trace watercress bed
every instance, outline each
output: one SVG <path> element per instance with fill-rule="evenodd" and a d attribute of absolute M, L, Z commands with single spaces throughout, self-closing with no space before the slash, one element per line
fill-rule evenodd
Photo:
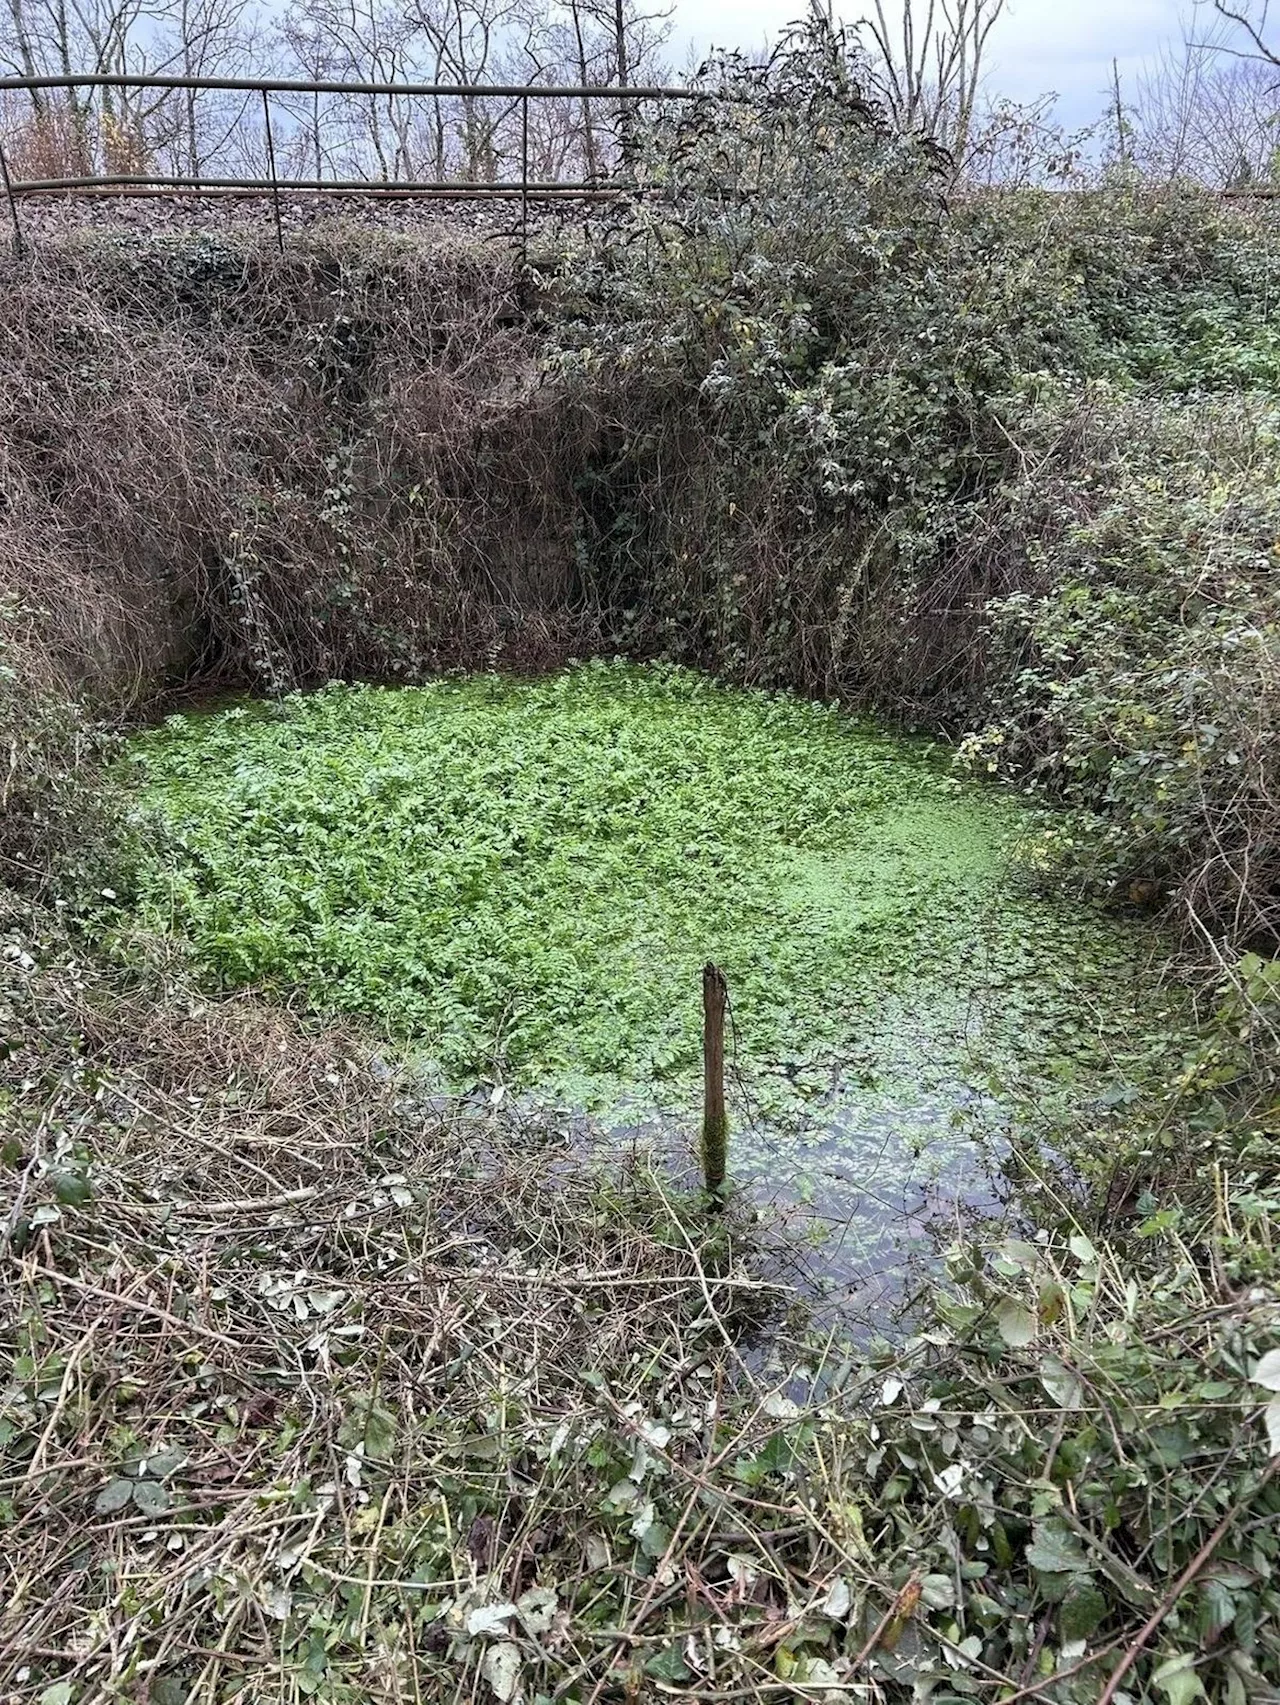
<path fill-rule="evenodd" d="M 471 676 L 404 690 L 351 686 L 174 718 L 134 742 L 146 805 L 164 827 L 139 875 L 135 917 L 145 930 L 181 933 L 204 970 L 222 984 L 302 991 L 315 1009 L 361 1015 L 406 1049 L 422 1071 L 457 1089 L 479 1080 L 550 1088 L 589 1106 L 692 1088 L 699 1050 L 699 966 L 714 957 L 729 974 L 738 1062 L 768 1103 L 829 1097 L 836 1087 L 919 1098 L 958 1075 L 1030 1068 L 1039 1079 L 1109 1062 L 1133 1038 L 1130 996 L 1143 938 L 1037 899 L 1011 852 L 1023 819 L 1012 800 L 956 780 L 944 753 L 859 726 L 834 708 L 781 694 L 732 690 L 681 668 L 595 662 L 535 681 Z"/>

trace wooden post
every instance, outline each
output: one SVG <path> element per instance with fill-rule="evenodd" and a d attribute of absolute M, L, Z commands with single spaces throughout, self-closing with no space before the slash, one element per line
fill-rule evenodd
<path fill-rule="evenodd" d="M 530 164 L 530 120 L 529 97 L 525 92 L 521 104 L 521 236 L 520 251 L 522 267 L 527 267 L 528 257 L 529 180 Z"/>
<path fill-rule="evenodd" d="M 723 974 L 714 963 L 706 963 L 703 972 L 704 1049 L 704 1106 L 702 1130 L 702 1161 L 705 1187 L 712 1196 L 721 1196 L 725 1183 L 727 1158 L 727 1122 L 724 1085 L 724 1034 L 727 988 Z"/>
<path fill-rule="evenodd" d="M 270 104 L 268 91 L 264 88 L 262 92 L 262 100 L 273 203 L 274 220 L 278 251 L 283 257 L 284 251 L 284 238 L 281 211 L 280 191 L 277 172 Z"/>
<path fill-rule="evenodd" d="M 25 245 L 11 178 L 4 150 L 0 146 L 0 175 L 6 195 L 14 234 L 13 247 L 15 259 L 22 260 L 25 256 Z"/>

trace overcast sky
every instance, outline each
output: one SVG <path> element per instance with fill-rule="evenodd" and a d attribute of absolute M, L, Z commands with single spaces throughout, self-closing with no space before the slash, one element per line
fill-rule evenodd
<path fill-rule="evenodd" d="M 1194 0 L 1009 0 L 1007 11 L 996 26 L 989 44 L 991 90 L 1023 101 L 1051 91 L 1059 96 L 1059 116 L 1069 127 L 1096 119 L 1106 102 L 1113 57 L 1118 63 L 1123 87 L 1138 77 L 1144 60 L 1158 51 L 1161 41 L 1182 40 L 1181 19 L 1196 19 Z M 700 51 L 714 45 L 754 47 L 805 9 L 804 0 L 676 0 L 676 20 L 681 41 L 692 40 Z M 865 5 L 856 0 L 838 9 L 847 23 L 865 15 Z"/>

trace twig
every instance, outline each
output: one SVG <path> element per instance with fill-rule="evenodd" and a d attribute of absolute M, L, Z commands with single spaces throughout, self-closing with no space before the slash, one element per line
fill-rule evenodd
<path fill-rule="evenodd" d="M 180 1332 L 191 1334 L 234 1350 L 243 1351 L 243 1343 L 191 1321 L 185 1320 L 161 1308 L 128 1295 L 122 1295 L 60 1272 L 54 1268 L 38 1266 L 35 1270 L 56 1282 L 88 1295 L 92 1295 L 159 1320 Z"/>
<path fill-rule="evenodd" d="M 1183 1592 L 1209 1560 L 1235 1520 L 1280 1468 L 1280 1457 L 1273 1457 L 1255 1488 L 1235 1503 L 1189 1563 L 1144 1625 L 1113 1671 L 1098 1701 L 1098 1705 L 1111 1705 L 1125 1676 L 1135 1663 L 1149 1639 L 1172 1609 Z"/>

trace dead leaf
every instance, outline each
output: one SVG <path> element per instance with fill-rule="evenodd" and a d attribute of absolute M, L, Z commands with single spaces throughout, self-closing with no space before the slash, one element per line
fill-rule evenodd
<path fill-rule="evenodd" d="M 481 1672 L 497 1699 L 504 1702 L 513 1700 L 519 1686 L 521 1664 L 519 1649 L 513 1642 L 500 1642 L 488 1648 L 481 1663 Z"/>

